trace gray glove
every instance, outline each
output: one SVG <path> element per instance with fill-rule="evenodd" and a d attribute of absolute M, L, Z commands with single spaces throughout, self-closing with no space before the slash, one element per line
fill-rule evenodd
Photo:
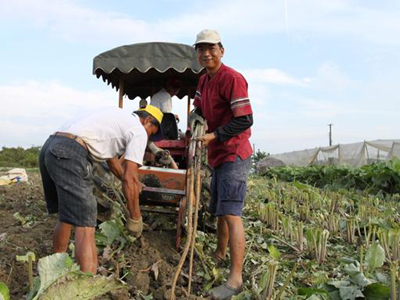
<path fill-rule="evenodd" d="M 204 118 L 203 118 L 193 111 L 191 112 L 190 113 L 188 118 L 189 120 L 189 127 L 192 131 L 193 130 L 196 123 L 203 125 L 205 124 L 205 122 Z"/>
<path fill-rule="evenodd" d="M 155 155 L 155 160 L 157 164 L 166 165 L 167 165 L 171 164 L 171 160 L 170 153 L 168 150 L 160 150 L 162 151 L 158 151 Z"/>

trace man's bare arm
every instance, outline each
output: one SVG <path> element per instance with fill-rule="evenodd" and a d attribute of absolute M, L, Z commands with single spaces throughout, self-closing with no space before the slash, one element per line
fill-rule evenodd
<path fill-rule="evenodd" d="M 141 215 L 139 203 L 139 194 L 141 185 L 138 178 L 138 172 L 139 166 L 137 163 L 127 160 L 125 162 L 124 175 L 123 173 L 122 185 L 123 193 L 127 202 L 127 207 L 130 213 L 130 218 L 136 220 L 140 219 Z"/>
<path fill-rule="evenodd" d="M 123 177 L 124 170 L 122 165 L 122 161 L 124 160 L 121 160 L 116 157 L 114 158 L 112 158 L 106 161 L 108 166 L 113 174 L 120 180 L 122 181 Z"/>

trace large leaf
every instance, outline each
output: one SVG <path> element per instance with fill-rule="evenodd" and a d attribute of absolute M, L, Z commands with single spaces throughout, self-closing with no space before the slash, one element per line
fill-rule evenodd
<path fill-rule="evenodd" d="M 355 264 L 350 264 L 345 266 L 347 267 L 344 268 L 346 272 L 350 277 L 352 281 L 352 282 L 361 287 L 364 287 L 372 283 L 372 281 L 365 276 L 359 269 L 359 265 L 358 261 L 355 261 Z"/>
<path fill-rule="evenodd" d="M 385 285 L 389 285 L 390 283 L 390 282 L 386 274 L 381 272 L 377 272 L 379 271 L 375 272 L 375 277 L 377 281 Z"/>
<path fill-rule="evenodd" d="M 364 294 L 366 299 L 371 300 L 385 300 L 390 299 L 390 288 L 380 283 L 374 283 L 365 287 L 363 294 Z"/>
<path fill-rule="evenodd" d="M 348 281 L 342 280 L 344 281 L 329 281 L 325 283 L 329 286 L 332 286 L 338 289 L 344 287 L 346 287 L 350 285 L 350 282 Z"/>
<path fill-rule="evenodd" d="M 1 282 L 0 283 L 0 300 L 9 300 L 10 298 L 9 289 L 5 283 Z"/>
<path fill-rule="evenodd" d="M 114 241 L 116 239 L 121 235 L 121 233 L 120 229 L 116 223 L 115 220 L 111 220 L 109 221 L 103 222 L 103 223 L 99 225 L 99 226 L 101 230 L 101 234 L 102 234 L 106 237 L 106 241 L 107 245 L 111 245 Z"/>
<path fill-rule="evenodd" d="M 73 300 L 77 299 L 82 300 L 89 300 L 93 298 L 118 289 L 124 288 L 123 284 L 116 279 L 99 276 L 94 276 L 81 274 L 76 276 L 69 276 L 67 275 L 58 280 L 56 284 L 51 285 L 39 298 L 41 300 Z"/>
<path fill-rule="evenodd" d="M 341 287 L 339 290 L 340 296 L 342 299 L 343 300 L 354 300 L 358 297 L 364 298 L 364 296 L 362 292 L 361 291 L 360 287 L 353 285 L 354 286 Z"/>
<path fill-rule="evenodd" d="M 374 243 L 376 244 L 371 245 L 366 254 L 365 261 L 368 266 L 370 271 L 372 272 L 377 268 L 381 267 L 383 264 L 385 260 L 385 252 L 383 248 L 378 243 Z"/>
<path fill-rule="evenodd" d="M 40 278 L 40 287 L 38 293 L 34 299 L 36 299 L 53 283 L 58 279 L 63 276 L 70 272 L 79 270 L 78 266 L 72 262 L 71 258 L 69 257 L 67 253 L 57 253 L 40 259 L 38 263 L 38 270 Z"/>

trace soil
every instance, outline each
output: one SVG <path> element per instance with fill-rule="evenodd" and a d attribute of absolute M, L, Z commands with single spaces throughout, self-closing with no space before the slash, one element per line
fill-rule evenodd
<path fill-rule="evenodd" d="M 4 282 L 9 287 L 11 299 L 21 299 L 25 297 L 28 280 L 27 266 L 22 263 L 16 261 L 16 255 L 24 255 L 29 251 L 35 252 L 36 259 L 52 254 L 52 232 L 57 220 L 57 216 L 47 214 L 39 172 L 28 173 L 29 182 L 6 186 L 0 186 L 0 281 Z M 151 293 L 153 297 L 147 299 L 166 299 L 170 289 L 175 270 L 181 256 L 174 248 L 176 230 L 169 228 L 163 228 L 161 222 L 154 223 L 158 218 L 153 215 L 144 219 L 150 225 L 141 238 L 125 248 L 117 255 L 118 261 L 105 259 L 103 252 L 99 250 L 99 274 L 106 275 L 115 274 L 119 277 L 126 275 L 123 279 L 128 285 L 128 292 L 120 293 L 113 293 L 97 299 L 142 299 Z M 200 295 L 202 284 L 202 279 L 194 276 L 192 288 L 194 294 Z M 186 299 L 178 286 L 187 286 L 187 277 L 180 276 L 176 294 L 178 299 Z M 16 212 L 28 222 L 24 226 L 19 218 L 15 217 Z M 192 295 L 189 299 L 206 299 Z M 36 263 L 34 269 L 34 276 L 37 276 Z M 187 274 L 185 267 L 182 273 Z M 183 297 L 178 297 L 180 292 Z"/>

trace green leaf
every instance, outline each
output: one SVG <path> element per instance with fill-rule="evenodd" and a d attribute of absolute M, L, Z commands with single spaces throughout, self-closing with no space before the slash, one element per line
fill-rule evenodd
<path fill-rule="evenodd" d="M 344 280 L 342 281 L 330 281 L 326 282 L 326 284 L 334 287 L 338 289 L 340 288 L 349 286 L 350 282 L 348 281 L 344 281 Z"/>
<path fill-rule="evenodd" d="M 305 190 L 307 191 L 311 189 L 311 187 L 309 185 L 298 182 L 299 181 L 294 181 L 293 184 L 295 187 L 301 190 Z"/>
<path fill-rule="evenodd" d="M 21 256 L 17 255 L 16 258 L 17 261 L 22 262 L 28 262 L 30 257 L 32 261 L 35 261 L 36 259 L 35 253 L 30 251 L 26 253 L 26 255 Z"/>
<path fill-rule="evenodd" d="M 354 283 L 359 286 L 362 287 L 364 287 L 372 283 L 370 279 L 367 278 L 359 269 L 359 265 L 358 261 L 355 261 L 356 265 L 354 264 L 350 264 L 348 265 L 344 268 L 346 272 L 350 277 L 353 282 Z"/>
<path fill-rule="evenodd" d="M 308 297 L 307 298 L 312 296 L 313 295 L 328 295 L 328 292 L 324 290 L 315 288 L 311 288 L 303 287 L 302 288 L 298 288 L 297 292 L 299 296 L 300 295 L 304 295 Z"/>
<path fill-rule="evenodd" d="M 99 227 L 101 230 L 101 234 L 102 234 L 106 237 L 106 241 L 107 245 L 111 245 L 121 234 L 120 228 L 118 226 L 115 221 L 116 220 L 111 220 L 109 221 L 103 222 L 103 223 L 99 225 Z"/>
<path fill-rule="evenodd" d="M 342 299 L 343 300 L 354 300 L 358 297 L 364 298 L 364 296 L 362 292 L 361 291 L 360 287 L 356 286 L 350 286 L 346 287 L 341 287 L 339 290 L 340 296 Z"/>
<path fill-rule="evenodd" d="M 385 252 L 383 248 L 377 243 L 371 245 L 366 254 L 365 261 L 368 266 L 370 271 L 372 272 L 377 268 L 381 267 L 383 264 L 385 260 Z"/>
<path fill-rule="evenodd" d="M 270 255 L 274 260 L 278 261 L 281 256 L 281 254 L 279 250 L 274 246 L 272 244 L 268 246 L 268 250 L 270 254 Z"/>
<path fill-rule="evenodd" d="M 13 214 L 13 216 L 16 220 L 20 222 L 22 226 L 23 225 L 26 224 L 26 219 L 22 216 L 21 215 L 19 212 L 17 212 Z"/>
<path fill-rule="evenodd" d="M 40 286 L 40 278 L 38 277 L 34 277 L 34 282 L 33 289 L 29 291 L 30 292 L 26 295 L 26 299 L 29 300 L 33 299 L 36 294 L 38 293 Z"/>
<path fill-rule="evenodd" d="M 389 285 L 390 283 L 388 277 L 382 272 L 377 272 L 379 271 L 375 272 L 375 277 L 377 281 L 384 284 L 385 285 Z"/>
<path fill-rule="evenodd" d="M 343 258 L 339 258 L 339 261 L 346 264 L 350 264 L 355 262 L 355 260 L 351 258 L 345 257 L 341 257 Z"/>
<path fill-rule="evenodd" d="M 337 290 L 329 292 L 329 298 L 332 300 L 342 300 L 340 295 L 339 290 Z"/>
<path fill-rule="evenodd" d="M 0 283 L 0 300 L 10 300 L 10 298 L 9 289 L 5 283 L 1 282 Z"/>
<path fill-rule="evenodd" d="M 363 293 L 364 294 L 366 299 L 371 300 L 383 300 L 390 299 L 390 288 L 380 283 L 373 283 L 369 285 L 364 288 Z"/>
<path fill-rule="evenodd" d="M 204 287 L 204 291 L 207 292 L 212 288 L 214 281 L 209 281 L 209 283 L 208 281 Z"/>
<path fill-rule="evenodd" d="M 232 297 L 231 300 L 242 300 L 253 299 L 252 295 L 250 291 L 244 291 L 239 294 Z"/>
<path fill-rule="evenodd" d="M 213 276 L 215 280 L 219 279 L 221 276 L 221 274 L 219 270 L 220 269 L 214 268 L 213 267 L 212 272 Z"/>

